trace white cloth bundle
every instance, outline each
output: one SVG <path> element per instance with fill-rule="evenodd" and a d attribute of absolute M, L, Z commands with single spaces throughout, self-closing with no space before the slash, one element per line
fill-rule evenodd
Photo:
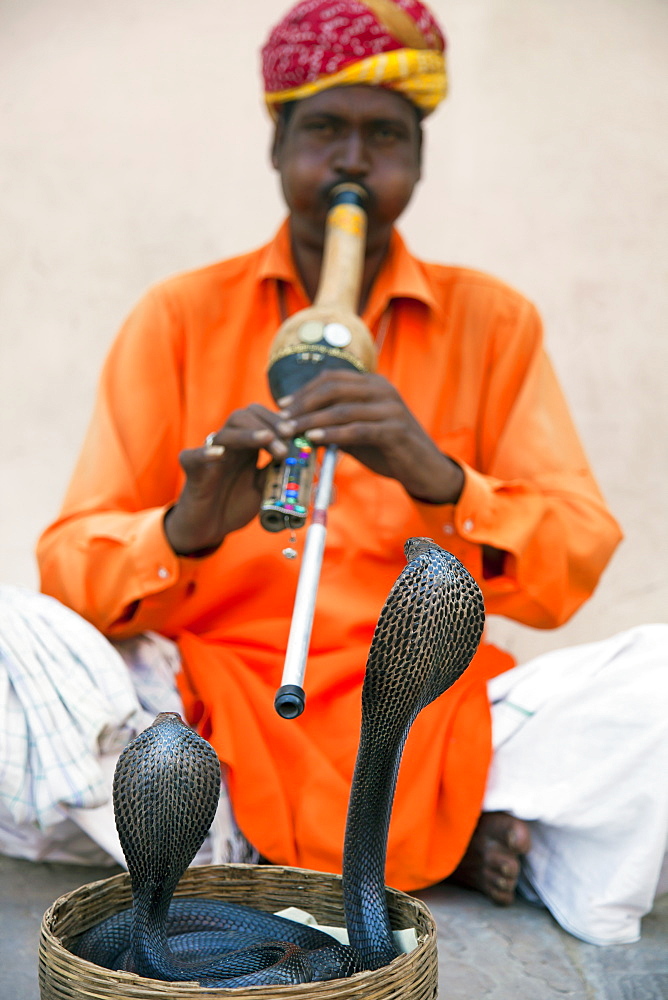
<path fill-rule="evenodd" d="M 62 818 L 61 806 L 90 807 L 103 803 L 108 795 L 98 756 L 120 750 L 134 734 L 147 724 L 125 664 L 117 651 L 94 627 L 53 599 L 18 588 L 0 586 L 0 798 L 16 823 L 34 823 L 44 829 Z"/>
<path fill-rule="evenodd" d="M 152 632 L 112 645 L 94 627 L 72 611 L 45 595 L 14 587 L 0 586 L 0 852 L 23 858 L 89 864 L 125 864 L 115 826 L 111 796 L 114 769 L 121 749 L 162 711 L 184 712 L 175 681 L 181 663 L 176 645 Z M 194 862 L 198 864 L 257 860 L 257 854 L 240 832 L 234 820 L 225 788 L 221 788 L 219 807 L 210 834 Z"/>
<path fill-rule="evenodd" d="M 665 858 L 668 842 L 668 625 L 639 626 L 603 641 L 550 652 L 493 679 L 488 686 L 492 708 L 494 755 L 484 803 L 485 811 L 505 811 L 531 822 L 532 847 L 523 868 L 524 886 L 536 895 L 566 930 L 593 944 L 629 943 L 640 938 L 640 919 L 651 909 L 655 896 L 668 889 Z"/>

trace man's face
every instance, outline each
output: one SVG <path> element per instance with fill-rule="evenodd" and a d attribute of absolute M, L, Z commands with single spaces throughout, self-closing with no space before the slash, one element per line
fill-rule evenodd
<path fill-rule="evenodd" d="M 421 161 L 421 132 L 415 110 L 401 95 L 381 88 L 366 86 L 351 86 L 331 89 L 296 103 L 288 121 L 278 123 L 271 161 L 280 174 L 284 196 L 291 214 L 294 235 L 306 239 L 313 245 L 322 245 L 325 220 L 332 188 L 343 181 L 354 181 L 368 192 L 368 244 L 386 238 L 390 228 L 407 205 L 420 175 Z"/>

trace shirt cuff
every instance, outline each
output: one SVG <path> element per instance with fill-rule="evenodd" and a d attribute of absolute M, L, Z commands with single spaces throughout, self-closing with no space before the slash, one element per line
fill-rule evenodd
<path fill-rule="evenodd" d="M 113 632 L 130 625 L 143 629 L 153 627 L 152 621 L 143 622 L 145 614 L 151 615 L 154 603 L 151 599 L 156 598 L 165 609 L 175 606 L 188 594 L 198 573 L 198 561 L 175 555 L 164 532 L 164 516 L 169 507 L 149 509 L 134 516 L 129 532 L 125 524 L 114 527 L 108 525 L 96 537 L 101 542 L 116 543 L 125 551 L 121 558 L 108 561 L 105 577 L 105 606 L 116 611 L 106 625 Z"/>
<path fill-rule="evenodd" d="M 169 544 L 164 529 L 164 518 L 169 507 L 153 509 L 144 513 L 134 532 L 133 547 L 139 555 L 138 564 L 136 568 L 136 578 L 141 592 L 146 595 L 159 592 L 173 586 L 181 580 L 186 560 L 176 555 Z"/>
<path fill-rule="evenodd" d="M 480 473 L 463 463 L 459 462 L 464 474 L 464 485 L 457 504 L 432 504 L 416 501 L 416 505 L 424 522 L 428 533 L 437 543 L 457 557 L 478 581 L 486 580 L 486 585 L 505 593 L 516 588 L 514 573 L 515 560 L 511 552 L 500 540 L 501 529 L 498 523 L 499 505 L 495 492 L 503 485 L 500 480 Z M 484 561 L 483 550 L 484 546 L 506 553 L 505 558 L 500 561 L 503 572 L 490 578 L 487 565 Z"/>

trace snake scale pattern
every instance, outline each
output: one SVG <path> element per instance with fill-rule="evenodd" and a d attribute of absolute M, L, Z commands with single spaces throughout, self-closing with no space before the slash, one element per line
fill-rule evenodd
<path fill-rule="evenodd" d="M 172 713 L 163 713 L 123 751 L 116 769 L 113 794 L 116 822 L 132 883 L 133 906 L 84 932 L 70 950 L 103 968 L 128 970 L 157 980 L 198 982 L 203 987 L 271 986 L 334 979 L 388 964 L 396 955 L 385 898 L 384 873 L 390 816 L 401 756 L 408 732 L 419 712 L 452 685 L 463 673 L 478 647 L 484 624 L 484 606 L 479 587 L 459 561 L 428 538 L 411 538 L 404 546 L 407 560 L 382 609 L 371 644 L 362 694 L 362 722 L 359 749 L 351 790 L 343 855 L 343 897 L 350 946 L 340 945 L 327 934 L 271 914 L 213 900 L 172 900 L 174 889 L 205 838 L 218 804 L 220 766 L 214 749 Z"/>

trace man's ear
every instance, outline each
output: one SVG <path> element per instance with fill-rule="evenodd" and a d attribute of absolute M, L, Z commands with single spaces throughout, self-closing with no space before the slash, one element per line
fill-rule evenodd
<path fill-rule="evenodd" d="M 272 145 L 271 148 L 271 162 L 274 169 L 279 170 L 279 165 L 280 153 L 282 146 L 285 130 L 285 123 L 283 120 L 282 116 L 279 116 L 275 127 Z"/>

